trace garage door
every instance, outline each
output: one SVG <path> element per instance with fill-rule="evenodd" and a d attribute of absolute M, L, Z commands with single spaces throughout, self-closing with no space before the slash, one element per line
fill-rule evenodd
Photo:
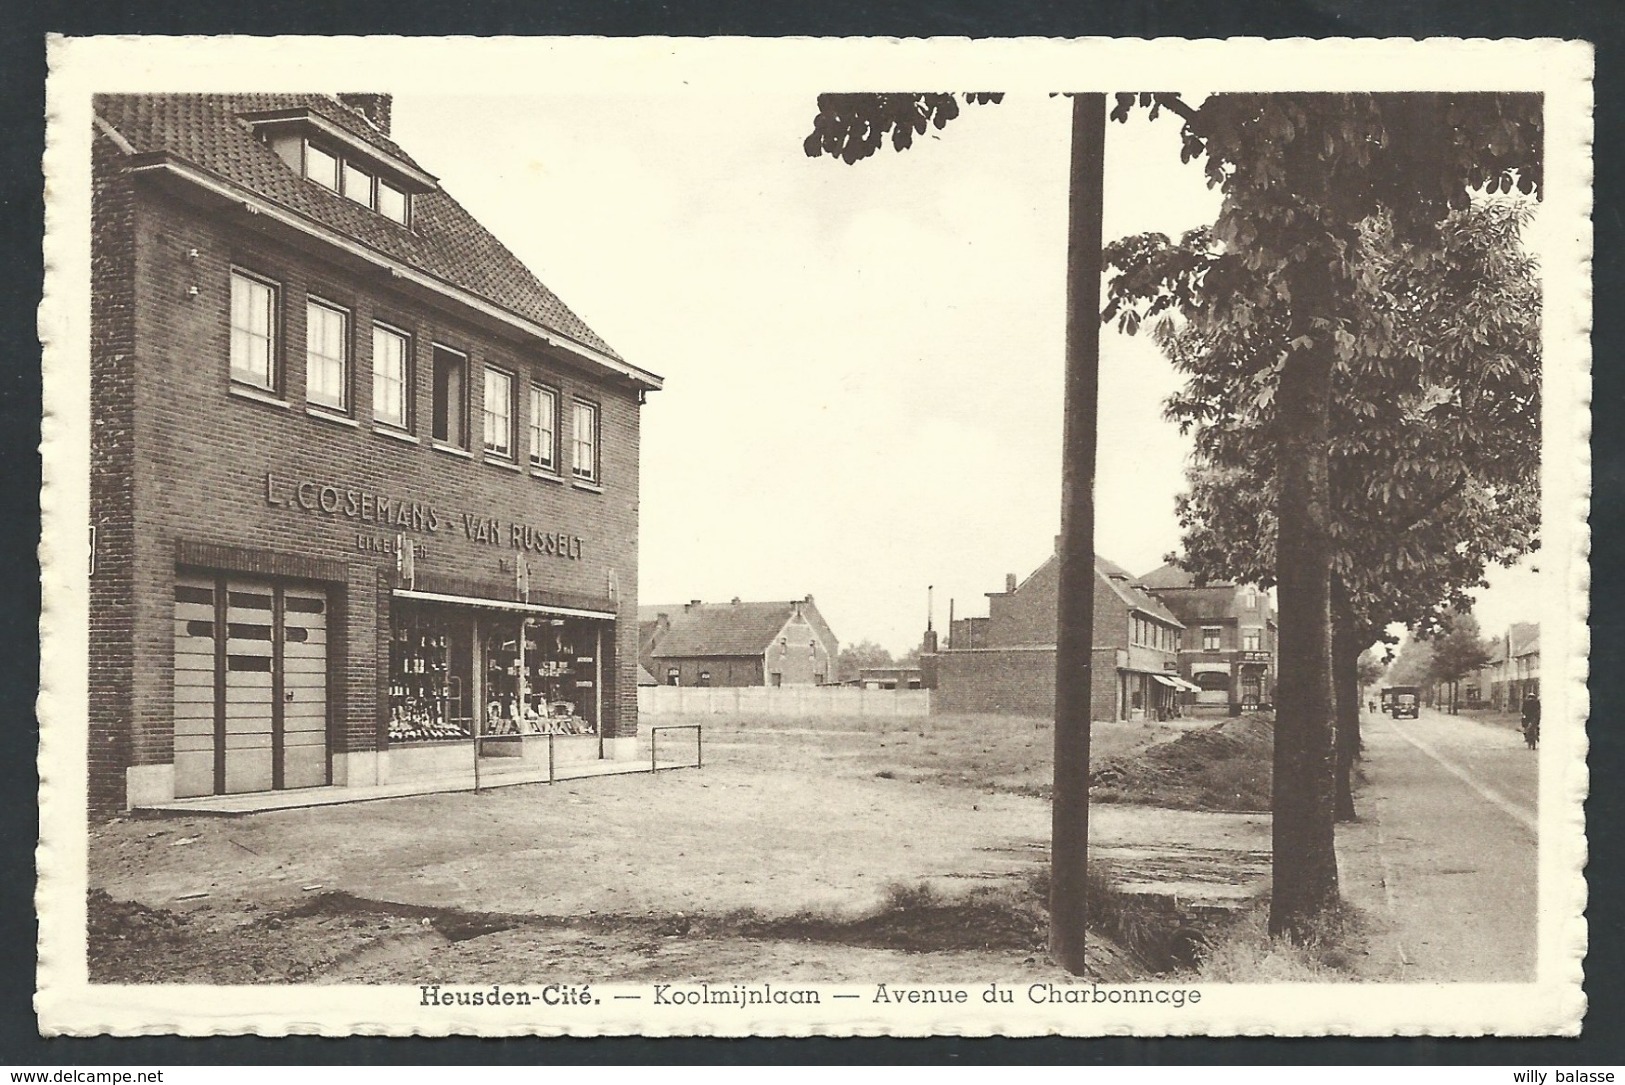
<path fill-rule="evenodd" d="M 248 792 L 325 785 L 328 781 L 326 595 L 320 589 L 235 577 L 183 574 L 177 576 L 175 634 L 175 763 L 177 796 Z"/>

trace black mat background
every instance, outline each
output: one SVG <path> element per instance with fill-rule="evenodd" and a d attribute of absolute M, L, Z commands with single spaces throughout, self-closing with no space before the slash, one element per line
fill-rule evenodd
<path fill-rule="evenodd" d="M 201 1064 L 497 1064 L 1026 1063 L 1055 1064 L 1330 1063 L 1612 1065 L 1625 1064 L 1625 876 L 1621 865 L 1622 759 L 1620 557 L 1622 505 L 1622 307 L 1621 106 L 1625 101 L 1625 5 L 1612 0 L 1525 3 L 1518 0 L 1225 0 L 970 3 L 965 0 L 795 3 L 566 0 L 557 3 L 349 0 L 341 5 L 262 0 L 252 3 L 21 2 L 13 0 L 0 23 L 0 333 L 7 348 L 0 368 L 0 775 L 0 1063 L 24 1068 Z M 1591 950 L 1586 965 L 1590 1012 L 1579 1040 L 933 1039 L 677 1040 L 112 1038 L 41 1040 L 30 1002 L 34 986 L 33 851 L 37 834 L 34 701 L 38 670 L 38 530 L 40 390 L 35 314 L 41 281 L 44 34 L 654 34 L 968 36 L 1556 37 L 1592 40 L 1597 51 L 1594 388 L 1597 431 L 1594 436 L 1591 795 L 1588 805 Z"/>

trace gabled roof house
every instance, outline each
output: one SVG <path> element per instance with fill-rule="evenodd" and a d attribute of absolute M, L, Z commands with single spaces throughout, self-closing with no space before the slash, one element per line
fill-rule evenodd
<path fill-rule="evenodd" d="M 835 680 L 839 644 L 810 594 L 800 600 L 749 602 L 736 598 L 727 603 L 707 604 L 697 600 L 675 605 L 646 605 L 639 608 L 640 660 L 657 682 L 666 685 L 719 686 L 820 685 Z"/>

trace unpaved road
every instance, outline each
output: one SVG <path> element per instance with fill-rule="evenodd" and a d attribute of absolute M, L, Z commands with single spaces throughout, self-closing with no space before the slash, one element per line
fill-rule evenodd
<path fill-rule="evenodd" d="M 1356 797 L 1360 823 L 1339 828 L 1338 847 L 1345 895 L 1381 918 L 1388 929 L 1377 941 L 1386 946 L 1388 978 L 1411 982 L 1526 982 L 1535 979 L 1537 900 L 1537 754 L 1526 749 L 1517 731 L 1425 710 L 1418 720 L 1393 720 L 1381 715 L 1363 717 L 1366 785 Z"/>
<path fill-rule="evenodd" d="M 132 917 L 112 931 L 92 975 L 180 982 L 366 982 L 548 977 L 603 980 L 660 975 L 716 979 L 765 974 L 825 979 L 876 974 L 925 978 L 957 974 L 1057 974 L 1044 958 L 1042 924 L 982 930 L 987 922 L 1026 907 L 1048 858 L 1049 806 L 1033 794 L 1048 774 L 1047 727 L 1032 722 L 934 718 L 910 723 L 835 721 L 824 727 L 707 723 L 705 769 L 262 813 L 234 819 L 191 817 L 115 821 L 92 831 L 89 883 Z M 1093 810 L 1090 838 L 1124 883 L 1162 882 L 1181 896 L 1257 893 L 1267 876 L 1268 816 L 1103 806 Z M 869 931 L 860 925 L 899 889 L 929 891 L 944 907 L 902 909 L 921 918 L 909 932 Z M 1165 734 L 1163 728 L 1136 724 L 1097 728 L 1096 741 L 1108 753 L 1126 752 Z M 984 890 L 998 899 L 961 924 L 952 908 Z M 749 922 L 788 922 L 741 936 Z"/>

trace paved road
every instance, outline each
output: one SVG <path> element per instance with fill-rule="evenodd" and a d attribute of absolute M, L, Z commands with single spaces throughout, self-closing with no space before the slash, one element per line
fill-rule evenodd
<path fill-rule="evenodd" d="M 1380 715 L 1364 717 L 1366 785 L 1356 794 L 1360 824 L 1340 828 L 1338 845 L 1345 895 L 1385 919 L 1388 930 L 1379 937 L 1383 965 L 1403 981 L 1485 982 L 1534 980 L 1536 963 L 1537 754 L 1526 749 L 1517 731 L 1425 710 L 1418 720 L 1394 720 Z"/>

